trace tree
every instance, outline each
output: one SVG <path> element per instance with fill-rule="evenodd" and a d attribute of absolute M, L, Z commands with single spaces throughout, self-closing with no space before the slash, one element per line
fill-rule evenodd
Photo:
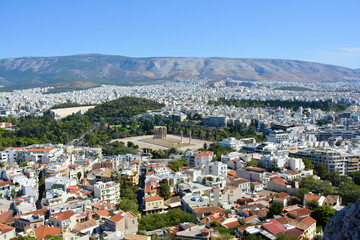
<path fill-rule="evenodd" d="M 129 198 L 122 198 L 118 204 L 116 205 L 116 209 L 121 210 L 125 212 L 129 212 L 129 211 L 137 215 L 139 213 L 138 209 L 139 207 L 137 203 L 133 200 L 127 199 Z"/>
<path fill-rule="evenodd" d="M 306 205 L 309 209 L 313 210 L 317 208 L 319 205 L 317 201 L 310 201 L 306 203 Z"/>
<path fill-rule="evenodd" d="M 327 176 L 328 172 L 326 165 L 324 163 L 320 163 L 317 167 L 316 165 L 315 171 L 316 170 L 318 176 L 322 179 L 323 179 Z"/>
<path fill-rule="evenodd" d="M 352 173 L 351 176 L 353 180 L 354 183 L 358 185 L 360 185 L 360 171 L 359 171 Z"/>
<path fill-rule="evenodd" d="M 303 158 L 302 160 L 305 166 L 305 170 L 309 170 L 314 169 L 314 165 L 312 164 L 311 160 L 307 159 L 308 158 Z"/>
<path fill-rule="evenodd" d="M 241 237 L 241 240 L 262 240 L 264 239 L 260 236 L 255 234 L 247 234 L 249 235 L 245 235 Z"/>
<path fill-rule="evenodd" d="M 289 236 L 283 233 L 281 233 L 277 235 L 277 240 L 298 240 L 301 239 L 295 236 Z"/>
<path fill-rule="evenodd" d="M 164 198 L 164 200 L 166 200 L 170 198 L 171 196 L 170 188 L 169 185 L 165 184 L 160 184 L 160 188 L 159 192 L 160 196 Z"/>
<path fill-rule="evenodd" d="M 248 167 L 257 167 L 257 162 L 256 162 L 252 160 L 253 161 L 248 161 L 246 165 Z"/>
<path fill-rule="evenodd" d="M 275 215 L 281 215 L 283 213 L 284 205 L 281 203 L 274 203 L 270 206 L 268 214 L 269 217 L 273 217 Z"/>
<path fill-rule="evenodd" d="M 20 162 L 19 165 L 20 168 L 27 167 L 28 163 L 27 161 L 23 162 Z"/>
<path fill-rule="evenodd" d="M 16 192 L 15 188 L 12 188 L 11 191 L 10 195 L 12 199 L 13 198 L 16 196 Z"/>
<path fill-rule="evenodd" d="M 77 172 L 77 177 L 79 181 L 80 181 L 82 174 L 81 172 Z"/>
<path fill-rule="evenodd" d="M 336 210 L 331 208 L 330 206 L 319 206 L 321 207 L 317 207 L 311 214 L 312 217 L 316 220 L 317 220 L 317 223 L 323 227 L 325 227 L 326 223 L 330 220 L 333 215 L 335 214 Z"/>
<path fill-rule="evenodd" d="M 13 240 L 39 240 L 37 238 L 33 236 L 28 235 L 26 236 L 18 236 L 10 239 Z"/>

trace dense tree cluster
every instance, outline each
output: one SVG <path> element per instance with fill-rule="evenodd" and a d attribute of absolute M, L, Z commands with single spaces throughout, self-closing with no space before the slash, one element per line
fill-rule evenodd
<path fill-rule="evenodd" d="M 53 109 L 66 108 L 77 107 L 81 106 L 85 106 L 87 105 L 82 105 L 78 103 L 68 102 L 64 103 L 62 103 L 55 105 L 52 107 L 50 108 Z"/>
<path fill-rule="evenodd" d="M 64 144 L 69 142 L 73 139 L 78 137 L 90 130 L 93 126 L 93 124 L 86 115 L 73 114 L 57 122 L 50 113 L 44 113 L 43 116 L 35 117 L 37 116 L 31 116 L 21 117 L 17 119 L 12 117 L 1 118 L 0 121 L 9 122 L 13 123 L 16 126 L 14 131 L 0 129 L 0 149 L 12 146 L 18 147 L 19 146 L 25 146 L 33 144 L 54 143 L 62 143 Z"/>
<path fill-rule="evenodd" d="M 90 116 L 93 121 L 99 121 L 103 118 L 109 124 L 115 125 L 121 122 L 126 121 L 130 118 L 136 115 L 144 113 L 148 110 L 152 110 L 159 109 L 165 105 L 158 103 L 154 101 L 141 98 L 131 97 L 124 97 L 119 99 L 111 101 L 98 105 L 94 108 L 87 111 L 86 115 Z"/>
<path fill-rule="evenodd" d="M 168 166 L 171 170 L 175 172 L 179 171 L 179 169 L 185 166 L 188 166 L 188 162 L 183 158 L 179 159 L 177 159 L 169 162 L 168 165 Z"/>
<path fill-rule="evenodd" d="M 164 227 L 177 225 L 184 222 L 189 222 L 196 223 L 196 218 L 192 215 L 178 209 L 172 209 L 167 212 L 168 213 L 160 214 L 153 214 L 145 216 L 140 219 L 139 220 L 139 230 L 144 230 L 149 231 L 162 228 Z"/>
<path fill-rule="evenodd" d="M 229 105 L 227 106 L 233 105 L 237 107 L 241 107 L 245 108 L 252 107 L 256 107 L 260 108 L 271 107 L 277 108 L 278 107 L 289 108 L 295 110 L 299 108 L 300 106 L 304 108 L 320 109 L 324 111 L 331 111 L 329 110 L 338 111 L 343 111 L 347 109 L 348 105 L 344 104 L 333 104 L 332 100 L 322 101 L 313 101 L 309 102 L 303 101 L 292 101 L 270 100 L 264 100 L 266 101 L 244 99 L 240 100 L 234 99 L 225 99 L 223 98 L 216 101 L 209 100 L 208 104 L 217 106 L 220 105 Z"/>

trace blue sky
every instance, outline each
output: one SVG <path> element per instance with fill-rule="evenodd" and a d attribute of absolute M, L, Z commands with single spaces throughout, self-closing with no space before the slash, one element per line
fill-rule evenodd
<path fill-rule="evenodd" d="M 177 1 L 173 0 L 159 1 L 154 0 L 98 1 L 70 1 L 2 0 L 0 4 L 0 58 L 30 56 L 54 56 L 91 53 L 98 53 L 120 55 L 135 57 L 164 56 L 221 57 L 248 58 L 273 58 L 305 60 L 345 66 L 353 68 L 360 68 L 360 1 L 311 0 L 253 0 L 219 1 L 185 0 Z"/>

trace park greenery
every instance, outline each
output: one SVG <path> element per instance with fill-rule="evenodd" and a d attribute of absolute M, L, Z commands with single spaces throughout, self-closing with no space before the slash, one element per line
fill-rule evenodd
<path fill-rule="evenodd" d="M 117 204 L 116 203 L 116 208 L 117 210 L 121 210 L 125 212 L 127 212 L 129 211 L 137 215 L 139 214 L 139 207 L 137 197 L 137 186 L 125 186 L 121 181 L 120 194 L 121 198 Z M 115 181 L 119 182 L 119 180 L 117 180 Z M 116 179 L 116 175 L 115 178 Z"/>
<path fill-rule="evenodd" d="M 187 159 L 181 158 L 179 159 L 178 159 L 171 161 L 168 163 L 168 167 L 173 171 L 175 172 L 179 171 L 179 169 L 183 167 L 188 166 L 188 161 L 185 160 Z"/>
<path fill-rule="evenodd" d="M 0 121 L 5 122 L 9 122 L 17 126 L 13 131 L 0 129 L 0 149 L 3 149 L 7 147 L 17 147 L 35 144 L 53 143 L 55 144 L 60 143 L 65 144 L 71 141 L 72 139 L 77 138 L 84 134 L 92 128 L 93 124 L 86 115 L 71 115 L 57 122 L 50 113 L 46 112 L 41 116 L 24 116 L 19 118 L 5 117 L 0 118 Z"/>
<path fill-rule="evenodd" d="M 191 214 L 185 212 L 178 209 L 172 209 L 167 212 L 168 213 L 158 214 L 158 213 L 145 216 L 139 219 L 139 230 L 151 231 L 157 229 L 159 229 L 165 227 L 177 225 L 184 222 L 189 222 L 196 223 L 196 218 Z"/>
<path fill-rule="evenodd" d="M 77 103 L 69 102 L 65 102 L 67 103 L 63 103 L 57 104 L 51 107 L 50 109 L 68 108 L 77 107 L 83 106 L 87 106 L 89 105 L 84 105 Z"/>
<path fill-rule="evenodd" d="M 171 196 L 171 191 L 169 185 L 165 183 L 160 183 L 159 191 L 159 195 L 165 199 L 163 200 L 166 200 L 170 198 Z"/>
<path fill-rule="evenodd" d="M 343 111 L 347 109 L 349 105 L 343 104 L 334 104 L 331 100 L 321 101 L 293 101 L 285 100 L 287 101 L 277 100 L 266 100 L 264 101 L 258 100 L 240 99 L 242 100 L 234 99 L 226 99 L 222 98 L 216 101 L 210 100 L 207 104 L 216 106 L 223 105 L 229 105 L 227 106 L 233 105 L 236 107 L 240 107 L 247 108 L 251 107 L 256 108 L 256 107 L 261 108 L 271 107 L 275 108 L 279 107 L 291 109 L 296 110 L 300 107 L 306 108 L 319 109 L 327 112 L 331 110 L 336 111 Z"/>
<path fill-rule="evenodd" d="M 17 147 L 38 144 L 51 143 L 56 144 L 60 143 L 65 144 L 87 133 L 85 140 L 85 145 L 92 146 L 105 146 L 113 137 L 108 135 L 106 129 L 112 124 L 118 121 L 127 121 L 135 115 L 144 113 L 148 110 L 156 110 L 164 105 L 150 100 L 132 97 L 125 97 L 99 105 L 84 114 L 74 114 L 57 121 L 49 111 L 40 116 L 36 116 L 32 115 L 15 118 L 11 116 L 7 117 L 1 117 L 0 122 L 11 122 L 15 127 L 13 131 L 0 129 L 0 150 L 9 147 Z M 92 133 L 88 133 L 94 126 L 94 122 L 100 122 L 100 128 L 96 130 L 95 137 Z M 106 151 L 111 152 L 114 148 L 123 146 L 110 145 Z M 54 106 L 56 107 L 74 106 L 70 102 L 65 104 Z M 98 132 L 103 133 L 105 134 L 98 134 Z"/>
<path fill-rule="evenodd" d="M 294 91 L 313 91 L 312 89 L 304 87 L 296 86 L 285 86 L 283 87 L 276 88 L 273 90 L 279 90 Z"/>
<path fill-rule="evenodd" d="M 325 228 L 326 223 L 333 217 L 336 211 L 336 210 L 332 208 L 329 206 L 319 206 L 315 208 L 311 214 L 312 217 L 317 221 L 317 225 L 319 225 Z"/>

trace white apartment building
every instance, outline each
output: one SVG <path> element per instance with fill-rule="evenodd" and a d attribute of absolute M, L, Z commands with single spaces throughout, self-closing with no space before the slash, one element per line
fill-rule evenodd
<path fill-rule="evenodd" d="M 120 197 L 120 185 L 119 183 L 111 182 L 105 182 L 107 183 L 101 182 L 97 182 L 94 186 L 94 196 L 99 199 L 102 200 L 104 200 L 115 204 L 116 203 L 119 201 Z"/>
<path fill-rule="evenodd" d="M 227 175 L 227 164 L 220 162 L 212 162 L 206 165 L 205 166 L 202 171 L 204 175 L 208 175 L 208 174 L 216 176 L 222 176 L 226 177 Z"/>

